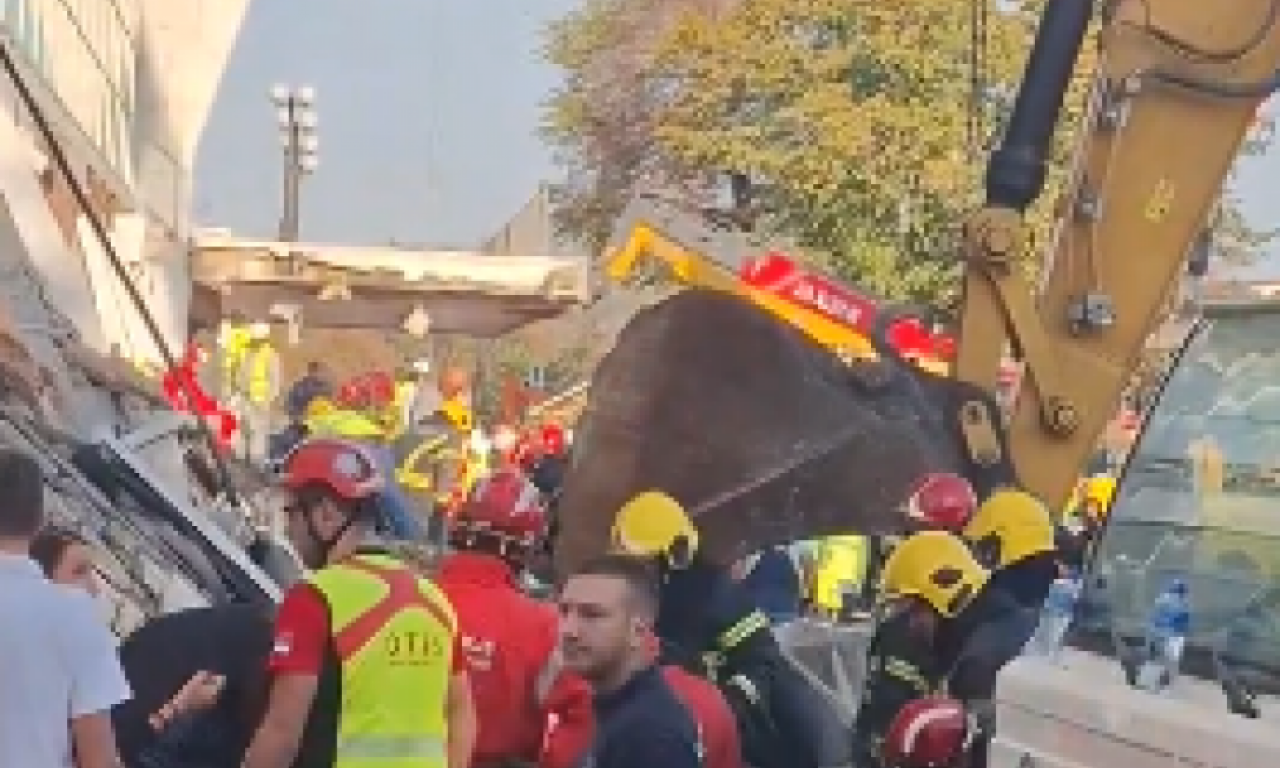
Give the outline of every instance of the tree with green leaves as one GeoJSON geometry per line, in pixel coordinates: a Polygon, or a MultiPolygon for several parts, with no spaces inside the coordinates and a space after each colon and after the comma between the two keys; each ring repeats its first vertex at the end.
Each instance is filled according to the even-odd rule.
{"type": "MultiPolygon", "coordinates": [[[[790,243],[840,277],[881,295],[947,307],[956,297],[960,225],[979,203],[985,156],[1011,106],[1044,0],[987,3],[985,43],[976,49],[972,37],[975,0],[905,0],[882,2],[835,0],[742,0],[713,14],[679,7],[675,0],[592,0],[552,31],[551,59],[567,72],[565,85],[551,102],[547,127],[570,179],[560,203],[563,224],[598,246],[629,196],[652,182],[695,197],[717,188],[717,175],[732,172],[752,180],[757,227],[790,243]],[[633,40],[624,36],[641,21],[649,32],[633,40]],[[654,20],[654,4],[665,5],[660,24],[654,20]],[[983,67],[973,67],[973,54],[982,53],[983,67]]],[[[1092,69],[1092,47],[1087,45],[1059,132],[1059,150],[1044,197],[1029,214],[1033,254],[1043,248],[1062,203],[1069,148],[1073,148],[1092,69]]],[[[1242,257],[1258,242],[1228,197],[1221,210],[1219,239],[1242,257]]]]}

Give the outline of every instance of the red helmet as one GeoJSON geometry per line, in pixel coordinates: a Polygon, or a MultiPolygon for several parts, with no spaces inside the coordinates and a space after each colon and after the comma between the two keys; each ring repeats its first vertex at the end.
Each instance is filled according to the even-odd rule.
{"type": "Polygon", "coordinates": [[[364,377],[366,389],[371,406],[379,408],[386,408],[395,400],[395,380],[389,373],[382,371],[369,373],[364,377]]]}
{"type": "Polygon", "coordinates": [[[509,468],[499,470],[479,480],[459,508],[453,524],[457,529],[470,533],[486,533],[532,545],[546,534],[547,520],[539,489],[518,470],[509,468]]]}
{"type": "Polygon", "coordinates": [[[883,746],[884,757],[887,764],[902,768],[950,768],[956,765],[968,749],[971,735],[968,718],[963,704],[954,699],[941,696],[931,696],[911,701],[900,710],[889,727],[883,746]]]}
{"type": "Polygon", "coordinates": [[[329,438],[318,438],[302,442],[284,459],[280,472],[280,485],[290,489],[297,489],[309,484],[321,484],[342,498],[353,501],[364,499],[379,493],[384,487],[384,480],[372,455],[360,445],[344,440],[329,438]]]}
{"type": "Polygon", "coordinates": [[[338,405],[347,409],[362,409],[367,405],[369,397],[368,391],[364,381],[359,378],[354,378],[341,385],[336,394],[335,399],[338,405]]]}
{"type": "Polygon", "coordinates": [[[977,506],[977,498],[969,482],[962,477],[949,473],[936,473],[927,475],[920,480],[909,495],[905,504],[905,514],[912,524],[930,529],[959,532],[971,518],[977,506]]]}
{"type": "Polygon", "coordinates": [[[548,424],[543,427],[541,431],[541,439],[542,447],[546,454],[553,455],[559,455],[565,452],[567,442],[567,438],[564,429],[558,425],[552,424],[548,424]]]}
{"type": "Polygon", "coordinates": [[[527,435],[518,439],[516,444],[512,451],[512,459],[515,464],[526,469],[532,467],[541,456],[542,446],[527,435]]]}

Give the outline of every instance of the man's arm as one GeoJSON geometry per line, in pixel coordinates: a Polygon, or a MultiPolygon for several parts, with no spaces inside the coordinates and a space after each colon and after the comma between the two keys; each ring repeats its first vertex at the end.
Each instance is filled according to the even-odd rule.
{"type": "Polygon", "coordinates": [[[115,637],[97,615],[95,603],[85,595],[68,596],[68,625],[63,640],[72,677],[69,729],[77,768],[118,768],[122,765],[110,715],[111,709],[131,697],[131,691],[120,663],[115,637]]]}
{"type": "Polygon", "coordinates": [[[300,584],[287,593],[278,613],[274,644],[268,662],[268,671],[272,676],[265,715],[245,755],[243,768],[288,768],[296,759],[304,732],[317,692],[329,636],[328,610],[322,596],[309,584],[300,584]]]}
{"type": "Polygon", "coordinates": [[[281,674],[273,681],[269,695],[267,712],[245,756],[243,768],[288,768],[296,759],[305,727],[318,687],[318,675],[281,674]]]}
{"type": "Polygon", "coordinates": [[[469,679],[465,671],[455,670],[450,679],[446,703],[446,715],[448,726],[448,736],[447,753],[449,768],[467,768],[473,754],[478,733],[478,722],[469,679]]]}
{"type": "Polygon", "coordinates": [[[70,731],[76,768],[123,768],[123,763],[119,755],[109,711],[104,711],[73,718],[70,723],[70,731]]]}

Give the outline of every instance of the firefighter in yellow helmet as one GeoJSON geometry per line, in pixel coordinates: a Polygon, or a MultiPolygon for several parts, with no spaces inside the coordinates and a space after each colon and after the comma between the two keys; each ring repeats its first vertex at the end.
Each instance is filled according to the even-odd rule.
{"type": "MultiPolygon", "coordinates": [[[[883,740],[896,716],[909,702],[944,691],[964,703],[972,714],[989,722],[997,671],[1018,655],[1035,628],[1037,615],[1020,607],[1014,598],[994,583],[991,572],[982,566],[964,541],[950,532],[927,531],[914,534],[897,546],[884,563],[881,582],[883,615],[868,647],[866,662],[867,673],[854,730],[860,765],[886,765],[881,754],[883,740]]],[[[972,766],[984,766],[986,738],[979,736],[972,766]]]]}
{"type": "Polygon", "coordinates": [[[704,554],[701,534],[682,505],[668,494],[654,490],[641,493],[625,504],[617,515],[612,531],[613,547],[625,553],[654,560],[661,577],[660,608],[655,630],[662,643],[665,661],[700,670],[720,686],[738,721],[745,763],[759,768],[821,768],[848,764],[850,758],[847,731],[836,713],[785,656],[772,632],[768,618],[757,609],[747,591],[722,567],[704,554]]]}
{"type": "Polygon", "coordinates": [[[1003,488],[995,491],[982,502],[962,531],[979,561],[993,572],[993,580],[996,585],[1010,594],[1024,607],[1039,611],[1051,586],[1060,573],[1059,533],[1049,509],[1033,495],[1019,489],[1003,488]]]}

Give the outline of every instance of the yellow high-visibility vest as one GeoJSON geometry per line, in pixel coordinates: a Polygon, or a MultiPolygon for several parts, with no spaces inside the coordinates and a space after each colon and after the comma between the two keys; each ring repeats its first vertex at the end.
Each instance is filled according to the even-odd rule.
{"type": "Polygon", "coordinates": [[[247,355],[251,341],[248,329],[244,326],[228,325],[225,329],[220,347],[222,370],[221,374],[223,384],[228,390],[237,389],[242,366],[247,355]]]}
{"type": "Polygon", "coordinates": [[[377,422],[359,412],[342,409],[335,409],[330,411],[314,415],[304,419],[311,437],[331,437],[355,440],[379,440],[384,437],[384,430],[377,422]]]}
{"type": "Polygon", "coordinates": [[[330,612],[333,645],[340,668],[342,696],[334,768],[446,768],[448,731],[446,705],[453,668],[457,619],[448,599],[436,586],[393,558],[379,555],[361,555],[314,572],[309,581],[322,593],[330,612]]]}
{"type": "Polygon", "coordinates": [[[838,611],[842,605],[844,590],[860,584],[865,566],[866,554],[866,539],[860,536],[841,535],[826,537],[821,541],[819,558],[815,568],[813,601],[818,607],[831,611],[838,611]]]}
{"type": "Polygon", "coordinates": [[[249,373],[248,394],[250,401],[256,404],[267,404],[273,399],[272,382],[272,364],[275,352],[271,345],[264,345],[252,352],[250,362],[251,368],[249,373]]]}

